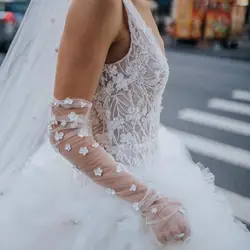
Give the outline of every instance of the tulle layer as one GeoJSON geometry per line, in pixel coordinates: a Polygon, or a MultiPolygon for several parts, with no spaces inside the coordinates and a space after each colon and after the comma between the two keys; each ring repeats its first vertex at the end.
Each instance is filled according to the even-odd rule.
{"type": "Polygon", "coordinates": [[[127,203],[113,196],[106,194],[104,190],[85,177],[52,150],[47,143],[42,147],[28,164],[19,181],[7,192],[0,197],[0,243],[1,249],[8,250],[239,250],[248,250],[250,246],[250,235],[241,223],[237,222],[233,219],[231,209],[223,195],[216,191],[213,181],[215,177],[206,169],[202,169],[191,161],[187,152],[179,140],[162,128],[159,132],[160,154],[159,160],[153,167],[142,170],[145,180],[166,196],[180,201],[185,207],[191,228],[191,238],[184,244],[170,244],[163,246],[158,243],[150,229],[145,223],[142,217],[127,203]]]}

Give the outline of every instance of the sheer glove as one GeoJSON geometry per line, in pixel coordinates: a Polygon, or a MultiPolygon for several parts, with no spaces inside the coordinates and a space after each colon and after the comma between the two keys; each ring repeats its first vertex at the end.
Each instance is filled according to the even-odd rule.
{"type": "Polygon", "coordinates": [[[147,224],[150,225],[156,236],[159,241],[164,244],[170,240],[182,240],[189,236],[189,231],[188,226],[184,217],[182,206],[176,202],[172,202],[165,198],[160,196],[156,191],[149,189],[147,185],[139,181],[130,173],[125,171],[126,166],[118,162],[110,155],[94,140],[90,118],[90,114],[92,103],[82,99],[72,99],[68,98],[64,100],[54,100],[51,106],[51,118],[49,126],[51,144],[60,154],[96,183],[106,188],[107,193],[111,195],[116,195],[132,204],[136,211],[140,211],[145,219],[147,224]]]}

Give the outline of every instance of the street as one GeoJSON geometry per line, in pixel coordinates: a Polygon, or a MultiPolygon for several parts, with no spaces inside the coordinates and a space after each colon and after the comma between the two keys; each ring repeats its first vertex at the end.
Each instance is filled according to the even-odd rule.
{"type": "Polygon", "coordinates": [[[166,126],[173,132],[179,135],[191,152],[194,161],[199,162],[210,169],[214,174],[216,179],[214,183],[225,192],[235,212],[235,216],[249,225],[250,225],[250,115],[250,63],[210,57],[166,51],[170,66],[170,78],[164,94],[163,105],[164,108],[162,112],[161,121],[166,126]]]}

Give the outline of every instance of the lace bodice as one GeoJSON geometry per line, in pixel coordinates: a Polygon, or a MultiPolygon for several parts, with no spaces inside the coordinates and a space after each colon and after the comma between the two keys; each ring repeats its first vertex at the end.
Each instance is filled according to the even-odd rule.
{"type": "Polygon", "coordinates": [[[142,164],[153,154],[156,149],[156,136],[160,121],[161,101],[164,88],[168,79],[169,71],[167,60],[160,47],[152,31],[146,24],[130,0],[123,0],[125,6],[127,11],[131,40],[130,49],[126,56],[118,62],[105,65],[96,94],[95,94],[92,111],[92,127],[95,140],[99,142],[116,160],[132,167],[138,167],[142,164]]]}

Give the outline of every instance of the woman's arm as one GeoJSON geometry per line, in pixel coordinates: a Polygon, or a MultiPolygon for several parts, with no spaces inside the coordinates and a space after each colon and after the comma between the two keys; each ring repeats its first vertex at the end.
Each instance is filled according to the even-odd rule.
{"type": "MultiPolygon", "coordinates": [[[[77,98],[84,102],[91,101],[98,85],[100,76],[102,72],[109,48],[118,35],[123,19],[122,8],[121,1],[113,0],[104,0],[106,1],[93,0],[89,1],[75,0],[72,4],[67,17],[65,29],[62,38],[59,50],[59,54],[54,97],[58,100],[62,100],[68,97],[75,99],[77,98]]],[[[85,138],[76,136],[80,129],[86,129],[88,122],[81,124],[73,129],[65,129],[69,127],[54,126],[54,130],[52,134],[51,141],[59,150],[64,157],[69,160],[97,183],[105,187],[115,191],[117,195],[132,203],[142,200],[147,190],[147,186],[138,182],[131,174],[124,172],[117,175],[117,163],[100,147],[93,150],[94,141],[92,135],[92,131],[87,131],[85,138]],[[88,148],[89,154],[84,158],[79,152],[80,148],[88,148]],[[55,133],[64,133],[64,138],[59,141],[55,141],[55,133]],[[102,170],[102,178],[96,178],[93,172],[97,169],[102,170]],[[136,185],[137,192],[130,193],[131,185],[136,185]],[[65,145],[69,145],[72,149],[69,151],[65,150],[65,145]]],[[[77,100],[71,105],[63,105],[62,101],[60,107],[53,106],[52,111],[58,122],[63,119],[70,126],[71,121],[67,116],[73,112],[84,117],[88,120],[91,106],[84,108],[73,106],[78,102],[77,100]]]]}

